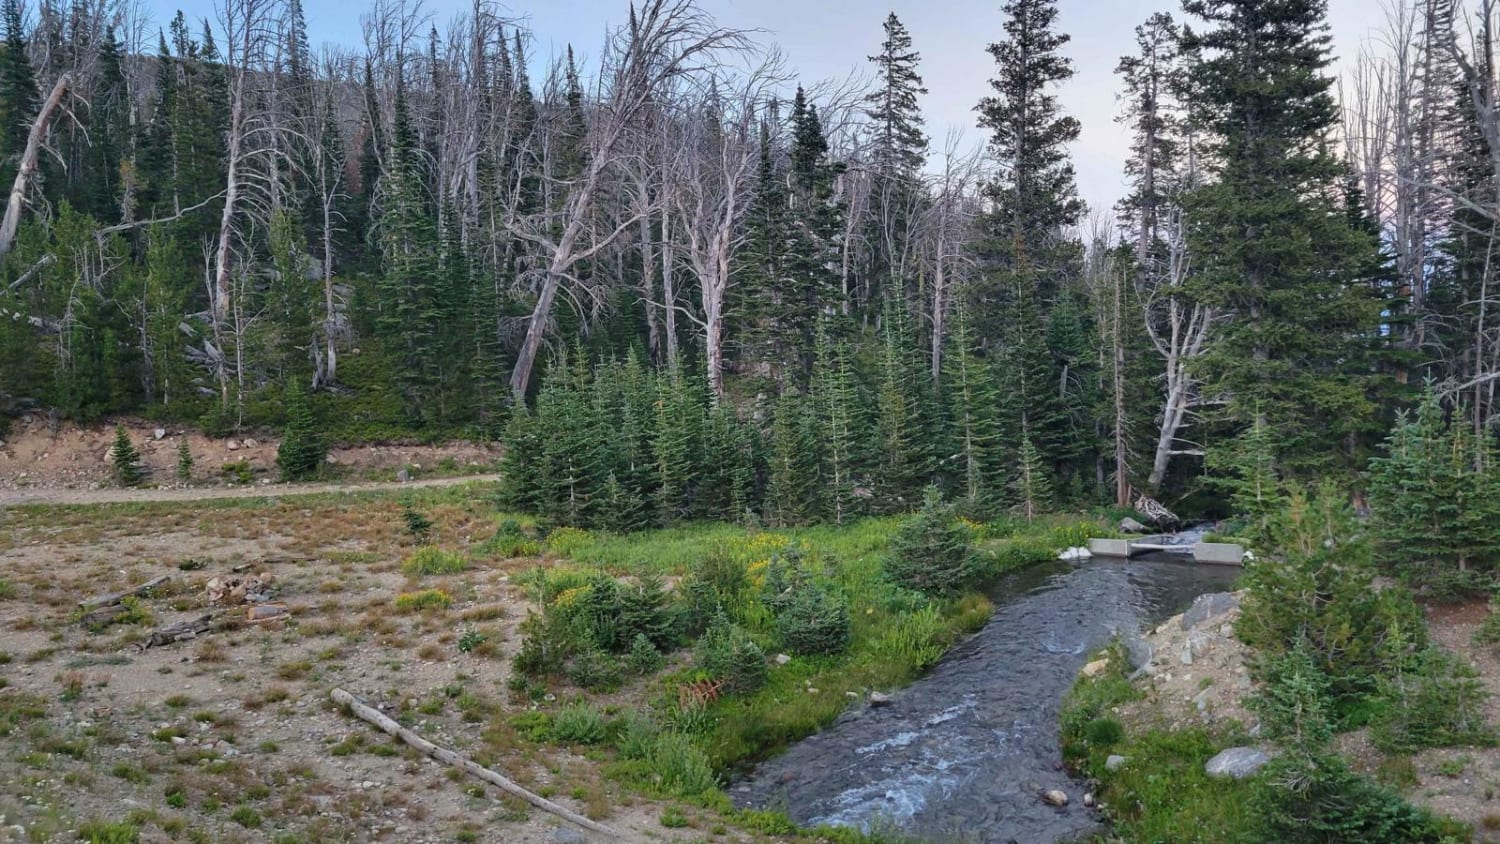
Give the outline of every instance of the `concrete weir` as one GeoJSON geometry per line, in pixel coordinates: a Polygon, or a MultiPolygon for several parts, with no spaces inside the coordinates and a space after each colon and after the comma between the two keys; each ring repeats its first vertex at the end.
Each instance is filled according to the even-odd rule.
{"type": "Polygon", "coordinates": [[[1089,551],[1094,556],[1120,558],[1130,558],[1149,553],[1168,553],[1189,555],[1198,563],[1225,565],[1241,565],[1246,554],[1243,546],[1232,543],[1219,543],[1199,542],[1192,544],[1175,544],[1168,541],[1169,537],[1165,535],[1154,535],[1132,539],[1094,538],[1089,539],[1089,551]]]}

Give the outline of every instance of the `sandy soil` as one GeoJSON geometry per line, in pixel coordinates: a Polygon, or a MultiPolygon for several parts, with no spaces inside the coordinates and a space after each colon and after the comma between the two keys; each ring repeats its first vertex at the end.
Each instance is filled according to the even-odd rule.
{"type": "MultiPolygon", "coordinates": [[[[526,600],[510,578],[537,560],[476,557],[466,573],[416,580],[399,573],[399,561],[415,547],[402,524],[397,496],[349,498],[259,500],[199,507],[186,503],[134,508],[46,508],[0,511],[0,778],[0,840],[70,841],[84,821],[132,818],[142,824],[142,841],[573,842],[599,840],[404,747],[328,703],[328,691],[338,685],[359,695],[437,743],[468,753],[539,793],[620,830],[622,841],[747,840],[704,809],[646,800],[605,775],[585,754],[521,740],[511,721],[529,705],[511,699],[506,683],[526,600]],[[288,620],[257,626],[243,622],[246,606],[211,606],[204,583],[239,568],[272,576],[273,600],[291,610],[288,620]],[[89,631],[77,621],[79,599],[144,582],[160,574],[172,580],[139,602],[150,618],[89,631]],[[149,630],[206,613],[214,614],[216,629],[194,640],[142,650],[140,644],[149,630]],[[454,598],[450,609],[403,615],[392,606],[397,593],[440,587],[454,598]],[[457,638],[471,630],[486,638],[473,652],[459,652],[457,638]],[[691,824],[667,829],[660,821],[669,805],[691,824]]],[[[471,548],[494,532],[485,485],[469,496],[449,494],[427,511],[441,548],[471,548]]]]}
{"type": "MultiPolygon", "coordinates": [[[[97,490],[111,486],[111,453],[115,424],[88,426],[62,423],[54,429],[45,416],[33,415],[14,421],[8,434],[0,440],[0,490],[97,490]]],[[[277,438],[255,434],[216,439],[178,428],[165,428],[140,420],[118,420],[125,425],[148,471],[150,484],[157,487],[190,488],[224,488],[231,480],[222,467],[242,461],[248,464],[255,486],[274,481],[277,438]],[[177,476],[179,442],[186,441],[195,461],[191,478],[183,483],[177,476]]],[[[397,481],[397,473],[404,468],[413,479],[482,474],[493,469],[501,454],[495,444],[456,442],[434,445],[392,443],[331,447],[328,472],[340,481],[397,481]]],[[[0,505],[8,502],[0,495],[0,505]]]]}

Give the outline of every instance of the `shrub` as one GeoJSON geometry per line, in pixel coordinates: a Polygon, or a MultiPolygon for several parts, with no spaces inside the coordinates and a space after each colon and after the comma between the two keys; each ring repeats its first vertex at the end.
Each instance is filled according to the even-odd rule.
{"type": "Polygon", "coordinates": [[[408,534],[420,545],[426,545],[431,539],[433,524],[424,514],[417,510],[408,502],[403,502],[401,514],[408,534]]]}
{"type": "Polygon", "coordinates": [[[114,479],[119,485],[127,487],[136,487],[145,482],[146,471],[141,462],[140,456],[123,425],[116,426],[114,443],[111,449],[112,468],[114,479]]]}
{"type": "Polygon", "coordinates": [[[1492,605],[1488,614],[1483,622],[1474,635],[1474,640],[1477,644],[1488,645],[1500,645],[1500,612],[1492,605]]]}
{"type": "Polygon", "coordinates": [[[230,482],[243,485],[247,485],[253,482],[253,469],[248,461],[244,459],[221,464],[221,475],[230,482]]]}
{"type": "Polygon", "coordinates": [[[458,650],[463,653],[470,653],[484,644],[488,641],[488,636],[478,630],[468,629],[460,637],[457,644],[458,650]]]}
{"type": "Polygon", "coordinates": [[[578,702],[563,708],[554,716],[551,726],[551,735],[555,740],[568,743],[589,744],[599,744],[606,738],[606,727],[604,718],[598,709],[584,702],[578,702]]]}
{"type": "Polygon", "coordinates": [[[784,647],[793,654],[806,655],[835,654],[843,652],[850,645],[851,626],[847,603],[827,587],[817,584],[810,584],[795,592],[776,616],[777,633],[784,647]]]}
{"type": "Polygon", "coordinates": [[[936,488],[928,488],[921,511],[903,523],[890,543],[890,553],[885,562],[887,575],[896,583],[928,595],[948,595],[960,590],[970,583],[977,571],[970,542],[970,533],[957,520],[951,507],[944,504],[936,488]]]}
{"type": "Polygon", "coordinates": [[[1372,738],[1376,746],[1386,752],[1406,753],[1432,747],[1494,743],[1494,735],[1485,722],[1484,710],[1487,694],[1474,668],[1462,660],[1436,647],[1428,647],[1414,656],[1393,675],[1382,679],[1379,694],[1380,704],[1372,724],[1372,738]]]}
{"type": "Polygon", "coordinates": [[[660,727],[649,716],[631,709],[619,721],[615,746],[621,758],[629,760],[644,760],[650,757],[661,732],[660,727]]]}
{"type": "Polygon", "coordinates": [[[684,601],[683,614],[683,628],[688,635],[697,635],[705,630],[715,614],[721,610],[737,618],[745,607],[750,581],[746,564],[720,546],[695,562],[681,587],[684,601]]]}
{"type": "Polygon", "coordinates": [[[696,662],[712,679],[722,681],[722,691],[731,694],[749,694],[764,685],[768,672],[764,653],[745,631],[731,623],[722,612],[715,615],[695,649],[696,662]]]}
{"type": "Polygon", "coordinates": [[[1263,558],[1248,563],[1245,570],[1246,595],[1235,631],[1242,641],[1270,658],[1303,646],[1314,664],[1328,678],[1329,694],[1337,710],[1345,710],[1375,691],[1378,677],[1389,674],[1394,662],[1407,657],[1386,644],[1395,632],[1413,651],[1425,647],[1425,624],[1420,610],[1405,589],[1374,589],[1369,545],[1359,534],[1343,494],[1328,486],[1310,498],[1293,488],[1286,509],[1269,527],[1283,553],[1282,559],[1263,558]]]}
{"type": "Polygon", "coordinates": [[[83,824],[79,827],[77,835],[78,839],[93,844],[136,844],[139,839],[140,829],[131,823],[117,823],[101,821],[92,821],[83,824]]]}
{"type": "Polygon", "coordinates": [[[287,423],[282,440],[278,447],[276,462],[283,480],[301,480],[312,476],[320,471],[327,456],[327,447],[318,429],[305,391],[299,378],[294,377],[287,379],[285,404],[287,416],[287,423]]]}
{"type": "Polygon", "coordinates": [[[395,600],[395,607],[397,611],[405,613],[425,611],[433,609],[448,609],[452,604],[452,597],[446,592],[439,589],[427,589],[416,592],[398,594],[395,600]]]}
{"type": "Polygon", "coordinates": [[[468,560],[462,555],[425,545],[412,553],[401,565],[401,571],[406,574],[415,576],[453,574],[465,571],[468,567],[468,560]]]}
{"type": "Polygon", "coordinates": [[[576,648],[563,664],[563,670],[569,681],[582,688],[593,690],[608,690],[618,686],[622,677],[619,661],[591,644],[576,648]]]}
{"type": "Polygon", "coordinates": [[[1405,844],[1438,844],[1445,839],[1444,831],[1430,814],[1405,801],[1399,794],[1351,771],[1339,758],[1323,755],[1304,757],[1295,755],[1274,760],[1262,771],[1250,802],[1262,840],[1291,844],[1321,844],[1332,841],[1401,842],[1405,844]]]}
{"type": "Polygon", "coordinates": [[[631,672],[643,676],[652,674],[661,669],[665,662],[665,658],[661,652],[644,634],[637,634],[632,643],[630,651],[627,657],[627,663],[631,672]]]}
{"type": "Polygon", "coordinates": [[[648,761],[655,784],[664,791],[682,797],[697,796],[718,788],[718,782],[708,757],[685,735],[673,732],[659,734],[651,751],[648,761]]]}
{"type": "Polygon", "coordinates": [[[1120,743],[1124,737],[1124,729],[1120,722],[1112,718],[1094,718],[1086,724],[1083,731],[1084,738],[1092,747],[1108,748],[1120,743]]]}
{"type": "Polygon", "coordinates": [[[1333,701],[1331,697],[1329,680],[1317,664],[1306,641],[1302,640],[1290,651],[1267,658],[1258,672],[1263,682],[1260,690],[1247,700],[1249,707],[1261,716],[1263,727],[1269,737],[1301,749],[1321,749],[1333,735],[1333,701]]]}

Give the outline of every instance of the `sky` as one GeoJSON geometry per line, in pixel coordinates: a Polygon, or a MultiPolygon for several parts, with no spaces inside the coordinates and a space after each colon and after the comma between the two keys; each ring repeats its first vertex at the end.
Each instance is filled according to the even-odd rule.
{"type": "MultiPolygon", "coordinates": [[[[756,40],[779,44],[791,69],[805,82],[845,78],[852,72],[869,72],[868,56],[877,51],[883,38],[881,23],[892,10],[904,21],[922,58],[920,70],[929,93],[920,101],[934,149],[941,150],[950,131],[962,131],[964,144],[981,144],[986,136],[976,125],[973,107],[987,92],[994,65],[985,46],[1003,37],[1001,0],[700,0],[700,6],[728,27],[765,30],[756,40]]],[[[1182,18],[1176,0],[1058,0],[1059,28],[1072,36],[1065,49],[1077,73],[1059,92],[1063,107],[1082,122],[1082,135],[1072,149],[1080,192],[1091,207],[1107,209],[1124,191],[1122,169],[1128,141],[1116,122],[1118,81],[1112,72],[1122,54],[1131,52],[1135,27],[1155,11],[1167,10],[1182,18]]],[[[562,52],[570,42],[582,57],[596,55],[608,27],[624,21],[629,0],[507,0],[502,9],[512,16],[526,19],[534,36],[537,61],[562,52]]],[[[1377,34],[1384,21],[1383,0],[1327,0],[1339,68],[1353,60],[1363,41],[1377,34]]],[[[303,0],[311,44],[332,43],[350,46],[360,44],[360,16],[370,5],[364,0],[303,0]]],[[[162,24],[179,8],[192,17],[213,16],[214,0],[145,0],[162,24]]],[[[471,0],[424,0],[438,24],[471,7],[471,0]]]]}

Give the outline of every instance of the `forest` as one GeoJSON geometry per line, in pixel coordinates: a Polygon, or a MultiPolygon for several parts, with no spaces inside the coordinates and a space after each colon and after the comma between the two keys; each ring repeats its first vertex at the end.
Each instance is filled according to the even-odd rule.
{"type": "Polygon", "coordinates": [[[461,436],[506,440],[511,503],[566,524],[621,527],[750,514],[784,524],[911,510],[930,484],[982,511],[1128,503],[1142,491],[1191,513],[1223,513],[1227,493],[1268,472],[1282,478],[1356,480],[1399,419],[1428,393],[1444,430],[1466,431],[1462,472],[1490,473],[1500,357],[1492,278],[1500,204],[1500,134],[1491,0],[1472,10],[1449,0],[1397,2],[1343,79],[1336,79],[1324,1],[1191,0],[1142,22],[1118,67],[1118,120],[1130,135],[1129,192],[1113,209],[1085,208],[1069,156],[1082,128],[1057,93],[1074,72],[1053,0],[1009,0],[997,15],[990,93],[974,106],[986,142],[972,149],[929,137],[922,113],[922,47],[891,13],[862,83],[797,79],[765,33],[726,29],[691,0],[643,0],[609,34],[587,74],[569,50],[545,65],[524,22],[483,1],[446,21],[414,4],[379,0],[364,15],[364,44],[311,50],[300,0],[224,0],[213,20],[155,22],[112,0],[5,0],[0,17],[0,184],[12,185],[0,233],[0,422],[26,412],[89,423],[124,414],[191,424],[212,435],[289,423],[337,440],[461,436]]]}

